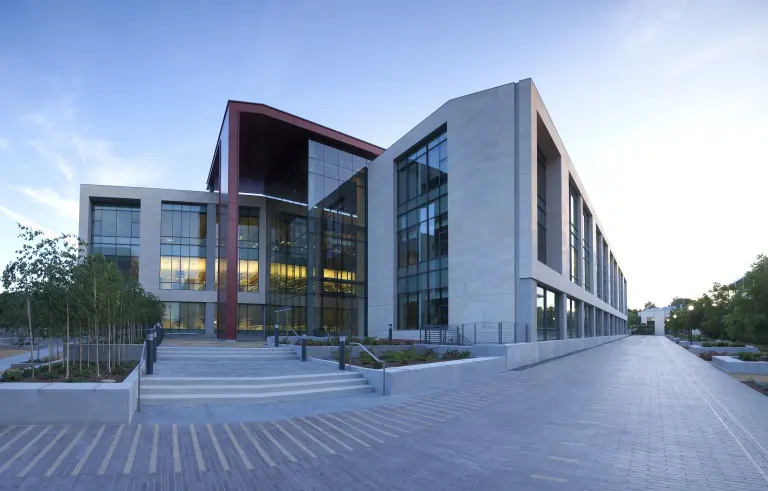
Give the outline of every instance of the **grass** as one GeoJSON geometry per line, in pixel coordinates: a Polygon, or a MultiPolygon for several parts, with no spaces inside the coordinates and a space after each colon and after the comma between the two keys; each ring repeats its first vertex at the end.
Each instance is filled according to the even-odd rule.
{"type": "Polygon", "coordinates": [[[70,364],[70,377],[66,378],[65,366],[62,362],[52,366],[50,372],[45,364],[34,371],[36,376],[32,377],[32,369],[14,369],[6,370],[2,376],[3,382],[52,382],[79,383],[100,382],[104,380],[114,380],[119,383],[126,378],[139,362],[131,361],[113,365],[112,372],[108,372],[106,363],[99,363],[100,375],[96,375],[96,363],[82,364],[82,370],[77,362],[70,364]]]}

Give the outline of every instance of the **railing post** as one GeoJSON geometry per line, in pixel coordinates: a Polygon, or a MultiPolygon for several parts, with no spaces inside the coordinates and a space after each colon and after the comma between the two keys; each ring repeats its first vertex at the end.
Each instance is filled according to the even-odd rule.
{"type": "Polygon", "coordinates": [[[147,331],[146,339],[147,347],[147,374],[152,376],[153,372],[153,334],[152,329],[147,331]]]}
{"type": "Polygon", "coordinates": [[[345,344],[346,336],[339,336],[339,370],[345,370],[345,366],[346,362],[345,358],[345,344]]]}
{"type": "Polygon", "coordinates": [[[305,333],[301,338],[301,360],[304,362],[308,361],[307,360],[307,337],[305,333]]]}
{"type": "Polygon", "coordinates": [[[460,345],[464,346],[464,324],[462,324],[461,327],[461,336],[460,345]]]}
{"type": "Polygon", "coordinates": [[[390,343],[392,342],[393,336],[393,325],[391,324],[389,324],[388,337],[390,343]]]}
{"type": "Polygon", "coordinates": [[[279,324],[277,323],[275,323],[274,330],[274,346],[277,347],[279,346],[279,324]]]}
{"type": "Polygon", "coordinates": [[[498,324],[498,340],[499,340],[498,344],[503,344],[502,325],[502,324],[500,321],[498,324]]]}

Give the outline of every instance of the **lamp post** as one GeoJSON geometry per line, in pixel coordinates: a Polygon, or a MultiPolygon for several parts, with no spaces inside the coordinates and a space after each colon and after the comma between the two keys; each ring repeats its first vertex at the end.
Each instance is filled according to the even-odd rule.
{"type": "MultiPolygon", "coordinates": [[[[691,345],[693,345],[692,325],[690,321],[690,319],[688,319],[689,327],[689,340],[691,345]]],[[[689,304],[687,308],[689,312],[694,310],[694,306],[693,304],[689,304]]]]}

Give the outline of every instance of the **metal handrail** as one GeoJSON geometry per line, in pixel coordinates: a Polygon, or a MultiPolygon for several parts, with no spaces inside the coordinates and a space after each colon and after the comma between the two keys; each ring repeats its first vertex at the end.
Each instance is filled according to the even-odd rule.
{"type": "Polygon", "coordinates": [[[145,369],[144,360],[145,362],[146,340],[142,344],[142,350],[139,362],[138,388],[137,397],[137,403],[136,412],[140,412],[141,400],[141,379],[142,373],[145,373],[145,369]]]}
{"type": "MultiPolygon", "coordinates": [[[[382,383],[382,395],[385,396],[386,394],[386,362],[380,359],[373,353],[360,343],[349,343],[350,347],[351,346],[355,345],[360,347],[373,358],[376,362],[381,363],[383,368],[382,383]]],[[[344,360],[345,367],[346,369],[346,360],[344,360]]]]}

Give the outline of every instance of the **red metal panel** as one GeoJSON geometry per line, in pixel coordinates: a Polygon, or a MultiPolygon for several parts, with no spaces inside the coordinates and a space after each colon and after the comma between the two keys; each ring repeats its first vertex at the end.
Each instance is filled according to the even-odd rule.
{"type": "Polygon", "coordinates": [[[238,261],[238,234],[239,212],[239,145],[240,111],[234,108],[230,108],[229,116],[228,175],[228,188],[227,245],[227,256],[226,309],[226,324],[223,339],[235,340],[237,335],[238,292],[239,288],[238,261]]]}

